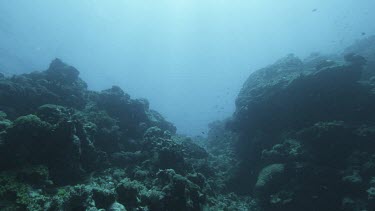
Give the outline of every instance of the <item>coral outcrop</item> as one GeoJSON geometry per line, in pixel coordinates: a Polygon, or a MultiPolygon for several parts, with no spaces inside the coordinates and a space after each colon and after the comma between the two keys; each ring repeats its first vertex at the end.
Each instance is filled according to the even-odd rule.
{"type": "MultiPolygon", "coordinates": [[[[225,124],[217,122],[212,124],[207,147],[211,155],[184,137],[173,138],[176,129],[156,112],[150,111],[147,100],[134,100],[118,86],[99,92],[88,91],[83,81],[78,78],[78,71],[58,60],[53,61],[48,70],[43,72],[2,78],[1,83],[1,163],[1,205],[3,209],[56,210],[94,210],[99,209],[118,210],[202,210],[211,205],[216,209],[247,209],[256,203],[250,198],[241,199],[237,196],[215,196],[215,193],[232,191],[254,195],[265,210],[284,209],[297,209],[309,202],[313,196],[316,205],[335,207],[341,200],[344,207],[369,206],[354,194],[353,190],[372,200],[373,196],[371,153],[362,153],[366,148],[371,146],[368,141],[372,136],[371,127],[358,126],[367,110],[355,108],[371,100],[369,90],[356,82],[360,77],[360,62],[347,64],[319,64],[319,68],[307,69],[298,58],[290,56],[276,64],[254,74],[259,74],[256,81],[251,76],[241,92],[237,101],[238,108],[232,121],[227,122],[235,132],[226,131],[225,124]],[[342,109],[341,104],[349,90],[354,90],[350,98],[364,100],[342,109]],[[366,161],[366,167],[354,166],[359,160],[366,161]],[[342,79],[342,84],[331,84],[334,79],[342,79]],[[329,193],[333,191],[348,193],[342,196],[329,193]],[[362,140],[360,145],[350,140],[362,140]],[[358,112],[350,117],[349,112],[358,112]]],[[[346,59],[356,60],[354,54],[346,59]]]]}
{"type": "MultiPolygon", "coordinates": [[[[85,82],[80,79],[78,70],[56,58],[46,71],[0,78],[0,209],[9,210],[145,210],[201,210],[214,204],[219,188],[215,191],[214,174],[206,174],[211,171],[209,154],[190,139],[176,135],[176,128],[157,112],[150,109],[148,101],[144,99],[133,99],[119,87],[115,86],[109,89],[98,92],[88,90],[85,82]]],[[[223,202],[222,207],[230,206],[223,202]]]]}
{"type": "Polygon", "coordinates": [[[235,193],[254,196],[263,210],[375,210],[373,199],[373,186],[375,143],[374,129],[375,123],[375,99],[373,78],[374,72],[375,36],[364,40],[360,41],[347,49],[342,57],[314,54],[303,60],[291,54],[271,65],[252,73],[245,83],[236,100],[236,110],[231,120],[227,121],[225,129],[234,133],[239,137],[226,139],[233,145],[232,149],[239,164],[237,169],[226,182],[235,193]]]}

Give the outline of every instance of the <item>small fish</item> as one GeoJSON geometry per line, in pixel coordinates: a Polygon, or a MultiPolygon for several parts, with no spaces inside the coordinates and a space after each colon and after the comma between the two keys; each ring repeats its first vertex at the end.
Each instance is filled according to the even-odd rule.
{"type": "Polygon", "coordinates": [[[200,132],[203,134],[205,134],[205,132],[200,132]]]}
{"type": "Polygon", "coordinates": [[[362,37],[363,36],[367,34],[364,32],[361,33],[362,37]]]}
{"type": "Polygon", "coordinates": [[[319,9],[316,8],[311,11],[314,12],[315,12],[319,9]]]}

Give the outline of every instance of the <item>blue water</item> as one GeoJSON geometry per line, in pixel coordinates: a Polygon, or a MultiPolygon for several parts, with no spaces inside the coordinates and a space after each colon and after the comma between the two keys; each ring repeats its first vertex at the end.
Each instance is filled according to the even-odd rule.
{"type": "Polygon", "coordinates": [[[355,40],[375,34],[375,15],[371,10],[375,5],[375,0],[305,0],[286,0],[282,1],[262,0],[166,0],[162,1],[132,0],[127,1],[111,0],[102,1],[84,0],[80,1],[72,0],[56,1],[36,0],[32,1],[20,0],[0,0],[0,71],[8,74],[26,72],[46,69],[52,59],[57,57],[79,69],[82,77],[88,84],[91,89],[100,90],[108,88],[114,84],[120,86],[133,97],[149,99],[152,108],[160,112],[177,126],[178,132],[190,135],[202,135],[207,129],[207,124],[212,121],[228,117],[234,112],[234,101],[243,83],[252,71],[269,64],[286,54],[293,53],[303,58],[312,52],[335,53],[340,52],[355,40]]]}

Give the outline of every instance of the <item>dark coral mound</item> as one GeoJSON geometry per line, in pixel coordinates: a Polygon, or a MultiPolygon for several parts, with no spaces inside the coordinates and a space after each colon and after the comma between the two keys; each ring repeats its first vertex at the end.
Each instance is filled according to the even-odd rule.
{"type": "Polygon", "coordinates": [[[16,76],[0,78],[0,209],[9,210],[160,210],[200,210],[212,207],[224,208],[233,205],[229,202],[218,202],[217,196],[223,188],[215,183],[218,171],[211,167],[212,157],[201,147],[193,143],[191,139],[175,135],[176,128],[155,111],[149,109],[149,102],[144,99],[133,99],[118,86],[99,92],[87,90],[87,86],[79,77],[79,71],[57,59],[50,64],[49,70],[16,76]]]}
{"type": "Polygon", "coordinates": [[[236,101],[236,112],[226,126],[236,134],[237,138],[230,138],[233,152],[238,160],[238,167],[227,181],[233,192],[254,196],[258,201],[262,210],[375,210],[375,157],[375,86],[373,82],[375,54],[375,36],[360,42],[349,48],[341,58],[313,55],[303,61],[293,55],[289,55],[274,64],[252,73],[245,83],[236,101]]]}

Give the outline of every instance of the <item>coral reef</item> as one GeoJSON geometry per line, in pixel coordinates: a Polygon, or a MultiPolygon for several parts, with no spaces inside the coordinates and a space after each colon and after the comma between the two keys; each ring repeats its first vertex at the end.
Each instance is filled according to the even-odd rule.
{"type": "Polygon", "coordinates": [[[149,109],[149,102],[145,99],[133,99],[117,85],[99,92],[87,90],[87,84],[79,78],[79,71],[55,58],[47,70],[9,77],[0,75],[0,210],[229,210],[251,210],[255,211],[300,210],[375,210],[375,114],[372,110],[375,106],[375,37],[369,37],[350,46],[341,56],[314,54],[303,60],[291,54],[273,64],[252,73],[245,83],[236,100],[236,110],[231,118],[211,123],[207,138],[203,137],[191,138],[176,134],[176,128],[157,112],[149,109]]]}
{"type": "Polygon", "coordinates": [[[314,54],[303,61],[291,54],[271,65],[252,73],[245,83],[236,100],[236,110],[232,118],[226,122],[227,127],[222,129],[236,134],[236,138],[226,139],[233,145],[224,147],[233,151],[238,163],[237,168],[224,183],[231,184],[231,190],[238,194],[252,196],[257,200],[261,210],[375,210],[372,180],[374,172],[373,158],[375,151],[374,137],[375,116],[373,110],[375,104],[374,85],[373,81],[375,54],[375,37],[370,37],[349,47],[342,56],[326,56],[314,54]]]}
{"type": "MultiPolygon", "coordinates": [[[[118,86],[98,92],[88,90],[85,82],[80,79],[78,70],[56,58],[45,71],[0,78],[0,209],[5,210],[204,210],[228,209],[236,204],[230,200],[218,203],[219,198],[224,199],[228,197],[235,199],[239,196],[225,192],[225,184],[216,182],[224,170],[213,166],[219,161],[188,137],[176,135],[176,128],[156,111],[150,110],[148,101],[144,99],[133,99],[118,86]]],[[[248,206],[256,207],[255,203],[250,197],[236,201],[244,209],[248,206]]]]}

